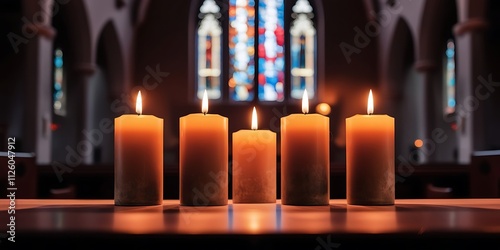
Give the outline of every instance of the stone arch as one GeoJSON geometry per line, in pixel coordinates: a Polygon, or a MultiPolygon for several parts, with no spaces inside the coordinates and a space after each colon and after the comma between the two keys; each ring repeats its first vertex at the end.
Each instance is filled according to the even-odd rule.
{"type": "Polygon", "coordinates": [[[88,10],[83,0],[74,0],[65,5],[61,6],[61,12],[60,17],[62,22],[66,28],[67,35],[70,48],[68,49],[72,54],[73,70],[84,72],[91,74],[94,70],[92,56],[92,41],[90,25],[88,18],[88,10]]]}
{"type": "Polygon", "coordinates": [[[388,56],[388,79],[387,88],[388,94],[392,100],[390,107],[387,107],[388,113],[393,114],[396,123],[395,128],[398,135],[396,139],[396,156],[398,160],[404,159],[416,165],[420,160],[417,154],[414,153],[413,144],[414,140],[421,138],[425,135],[423,129],[425,122],[422,118],[424,115],[424,106],[421,102],[424,93],[421,82],[421,77],[415,69],[416,47],[415,39],[409,25],[405,19],[400,17],[396,22],[393,34],[391,37],[388,56]]]}
{"type": "Polygon", "coordinates": [[[95,51],[96,55],[96,63],[107,69],[106,70],[106,81],[108,84],[108,91],[112,96],[109,97],[119,97],[119,94],[125,89],[123,85],[125,81],[125,65],[123,65],[124,59],[122,52],[122,48],[115,25],[112,21],[108,21],[103,27],[97,39],[97,47],[95,51]],[[99,58],[99,53],[105,57],[103,58],[99,58]]]}
{"type": "Polygon", "coordinates": [[[404,18],[400,17],[396,23],[392,37],[391,42],[390,40],[391,45],[389,46],[390,50],[388,54],[388,67],[389,75],[393,76],[392,79],[388,79],[388,88],[391,95],[397,99],[400,95],[401,89],[401,85],[399,84],[404,75],[400,74],[403,72],[403,68],[414,63],[416,50],[414,42],[415,40],[412,34],[410,27],[404,18]]]}
{"type": "Polygon", "coordinates": [[[425,4],[421,20],[419,34],[419,52],[416,65],[417,69],[422,70],[435,69],[440,66],[440,62],[442,61],[442,52],[448,38],[453,36],[453,27],[457,22],[457,8],[455,0],[450,0],[436,1],[428,0],[425,4]]]}

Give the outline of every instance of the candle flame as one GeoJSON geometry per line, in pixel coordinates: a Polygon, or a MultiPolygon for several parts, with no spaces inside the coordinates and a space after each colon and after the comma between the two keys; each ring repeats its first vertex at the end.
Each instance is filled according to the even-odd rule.
{"type": "Polygon", "coordinates": [[[308,97],[307,90],[304,90],[302,101],[302,111],[305,115],[306,114],[309,112],[309,101],[308,97]]]}
{"type": "Polygon", "coordinates": [[[258,126],[257,115],[256,110],[254,106],[252,114],[252,118],[251,129],[253,130],[257,130],[258,128],[258,126]]]}
{"type": "Polygon", "coordinates": [[[369,93],[368,100],[367,111],[368,115],[369,115],[373,114],[374,110],[373,97],[371,88],[369,93]]]}
{"type": "Polygon", "coordinates": [[[142,101],[141,92],[139,91],[137,96],[136,103],[136,113],[139,115],[143,114],[142,113],[142,101]]]}
{"type": "Polygon", "coordinates": [[[204,114],[208,113],[208,98],[206,89],[205,89],[202,101],[202,113],[204,114]]]}

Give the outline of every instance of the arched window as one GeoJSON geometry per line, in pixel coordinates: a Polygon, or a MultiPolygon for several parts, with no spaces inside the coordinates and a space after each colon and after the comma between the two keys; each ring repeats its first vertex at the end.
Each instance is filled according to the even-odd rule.
{"type": "Polygon", "coordinates": [[[207,90],[207,96],[211,99],[221,99],[221,66],[222,62],[221,57],[221,49],[222,39],[221,41],[222,29],[220,23],[218,20],[221,16],[220,9],[214,1],[215,0],[205,0],[200,9],[200,13],[199,17],[201,18],[197,32],[197,98],[202,99],[204,91],[207,90]]]}
{"type": "Polygon", "coordinates": [[[281,102],[289,98],[301,99],[303,91],[307,88],[310,98],[315,98],[316,92],[316,31],[313,19],[313,8],[307,0],[297,0],[293,6],[284,6],[290,1],[280,0],[230,0],[226,2],[210,0],[204,0],[199,12],[200,23],[198,27],[196,51],[198,75],[197,80],[197,98],[201,99],[203,91],[207,90],[210,99],[226,99],[232,101],[254,101],[281,102]],[[221,47],[224,39],[227,39],[227,60],[222,59],[221,47]],[[227,17],[227,24],[221,27],[218,17],[227,17]],[[288,57],[290,61],[290,70],[285,69],[288,57]],[[290,17],[285,16],[287,8],[292,11],[290,17]],[[285,48],[287,43],[284,39],[289,39],[290,48],[285,48]],[[284,29],[287,25],[291,28],[288,32],[284,29]],[[228,97],[221,97],[226,90],[228,97]],[[291,83],[286,83],[288,78],[291,83]],[[225,82],[226,86],[221,85],[225,82]]]}
{"type": "Polygon", "coordinates": [[[66,84],[64,70],[64,55],[62,49],[56,48],[54,52],[53,69],[53,110],[54,114],[61,116],[66,116],[66,84]]]}
{"type": "Polygon", "coordinates": [[[456,103],[455,94],[456,87],[455,85],[456,81],[455,62],[455,45],[453,40],[449,39],[447,43],[445,54],[445,77],[444,82],[445,104],[445,115],[449,115],[455,113],[455,107],[456,103]]]}
{"type": "Polygon", "coordinates": [[[290,28],[291,42],[291,79],[292,83],[291,88],[291,97],[297,99],[302,98],[303,91],[305,88],[310,96],[314,97],[316,88],[315,71],[316,73],[316,30],[312,21],[313,13],[313,9],[307,0],[298,0],[296,4],[293,8],[293,12],[292,16],[294,19],[290,28]]]}

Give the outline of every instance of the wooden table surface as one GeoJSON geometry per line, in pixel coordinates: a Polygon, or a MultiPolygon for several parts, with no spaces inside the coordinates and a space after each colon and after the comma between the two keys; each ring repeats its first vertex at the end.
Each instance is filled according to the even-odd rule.
{"type": "Polygon", "coordinates": [[[0,248],[7,246],[28,247],[45,246],[49,249],[92,249],[97,246],[125,244],[130,247],[137,246],[142,248],[150,244],[177,244],[183,249],[195,248],[216,249],[276,249],[280,248],[309,249],[341,249],[378,248],[392,246],[401,249],[425,249],[469,246],[474,250],[494,244],[500,250],[500,199],[419,199],[397,200],[395,206],[355,206],[347,205],[345,200],[331,200],[329,206],[295,206],[281,205],[279,200],[274,204],[234,204],[230,201],[227,206],[195,207],[180,206],[178,200],[165,200],[161,206],[113,206],[113,200],[73,200],[21,199],[15,200],[15,244],[7,240],[8,225],[11,216],[8,212],[10,200],[2,199],[0,203],[0,224],[4,228],[0,233],[0,248]]]}

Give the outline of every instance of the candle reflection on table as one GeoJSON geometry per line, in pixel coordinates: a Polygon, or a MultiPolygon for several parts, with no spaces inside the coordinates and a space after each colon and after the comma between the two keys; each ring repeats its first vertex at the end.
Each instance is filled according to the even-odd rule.
{"type": "Polygon", "coordinates": [[[188,234],[197,233],[223,233],[229,231],[229,226],[228,213],[229,209],[227,205],[225,206],[178,206],[178,214],[175,216],[178,216],[177,231],[183,233],[190,233],[188,234]]]}
{"type": "Polygon", "coordinates": [[[330,206],[281,206],[281,218],[282,228],[286,228],[288,232],[295,232],[316,233],[321,232],[328,233],[331,228],[331,219],[330,206]]]}
{"type": "Polygon", "coordinates": [[[250,233],[255,234],[270,233],[274,232],[279,228],[279,224],[280,220],[278,217],[279,215],[280,205],[274,203],[270,204],[235,204],[230,206],[230,209],[232,209],[229,214],[230,218],[230,225],[233,232],[238,233],[250,233]]]}
{"type": "Polygon", "coordinates": [[[151,206],[149,207],[144,207],[140,208],[136,207],[121,207],[115,210],[113,214],[113,229],[118,232],[123,233],[137,234],[156,233],[160,232],[165,231],[166,227],[165,223],[163,223],[164,219],[163,206],[151,206]]]}
{"type": "Polygon", "coordinates": [[[375,206],[366,206],[368,207],[360,206],[352,206],[348,205],[346,209],[346,220],[345,227],[346,231],[358,231],[361,233],[377,233],[390,231],[393,232],[397,232],[398,228],[398,223],[397,219],[396,208],[391,206],[375,206]]]}

